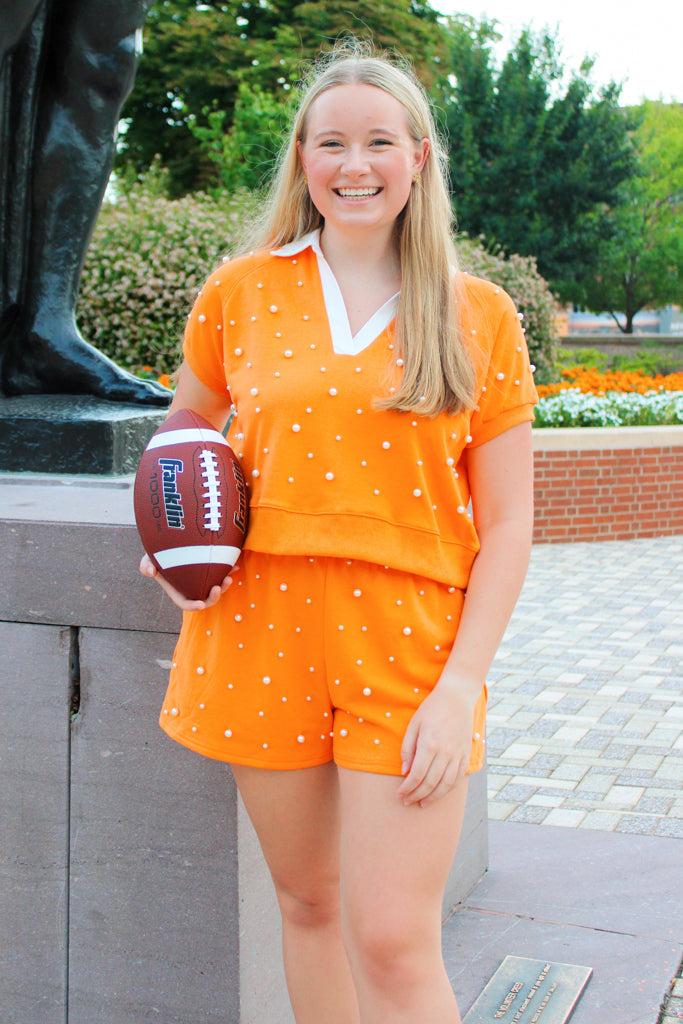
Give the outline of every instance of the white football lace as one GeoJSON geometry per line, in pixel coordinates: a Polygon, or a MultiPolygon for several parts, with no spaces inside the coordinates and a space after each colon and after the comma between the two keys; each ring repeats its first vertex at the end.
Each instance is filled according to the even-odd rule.
{"type": "Polygon", "coordinates": [[[212,451],[205,449],[201,451],[199,459],[202,466],[202,475],[205,489],[202,495],[204,502],[204,528],[217,533],[220,529],[220,502],[219,477],[217,469],[218,458],[212,451]]]}

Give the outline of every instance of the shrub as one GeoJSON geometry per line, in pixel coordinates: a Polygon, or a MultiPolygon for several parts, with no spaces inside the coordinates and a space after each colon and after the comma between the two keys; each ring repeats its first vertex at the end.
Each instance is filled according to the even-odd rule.
{"type": "Polygon", "coordinates": [[[535,410],[534,427],[585,427],[671,425],[679,426],[683,424],[683,391],[650,391],[643,393],[636,392],[608,391],[599,395],[583,392],[576,386],[541,399],[535,410]]]}
{"type": "Polygon", "coordinates": [[[525,330],[531,361],[536,367],[536,379],[538,383],[546,383],[552,379],[558,339],[556,327],[555,302],[548,285],[538,272],[534,258],[515,255],[505,258],[502,254],[488,251],[465,236],[461,236],[458,243],[462,268],[472,274],[489,280],[499,285],[509,293],[523,317],[522,325],[525,330]]]}
{"type": "Polygon", "coordinates": [[[599,370],[632,371],[640,370],[647,375],[668,374],[683,370],[683,344],[672,349],[666,350],[658,349],[655,343],[648,343],[634,353],[627,354],[589,349],[571,349],[563,346],[558,353],[559,366],[564,367],[583,366],[594,367],[599,370]]]}
{"type": "Polygon", "coordinates": [[[156,376],[174,371],[180,362],[183,326],[198,290],[235,239],[248,205],[242,197],[214,199],[199,193],[176,200],[167,199],[153,183],[145,182],[124,190],[114,201],[103,204],[84,267],[77,313],[80,328],[85,338],[124,368],[156,376]]]}

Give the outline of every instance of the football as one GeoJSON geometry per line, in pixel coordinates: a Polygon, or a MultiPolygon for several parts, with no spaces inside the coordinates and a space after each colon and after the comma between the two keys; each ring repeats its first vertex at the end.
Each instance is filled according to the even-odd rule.
{"type": "Polygon", "coordinates": [[[214,585],[220,584],[238,558],[248,526],[248,500],[246,484],[237,458],[221,433],[202,417],[191,410],[183,409],[169,417],[152,436],[140,460],[134,487],[134,508],[137,527],[144,549],[160,573],[189,600],[204,600],[214,585]]]}

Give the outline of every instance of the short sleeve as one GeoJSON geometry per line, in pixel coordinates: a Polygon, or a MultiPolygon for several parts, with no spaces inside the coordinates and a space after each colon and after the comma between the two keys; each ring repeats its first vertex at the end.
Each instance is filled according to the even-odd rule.
{"type": "Polygon", "coordinates": [[[225,395],[227,386],[224,364],[223,341],[223,315],[221,282],[217,271],[205,283],[198,295],[187,322],[184,335],[183,354],[190,368],[200,381],[214,392],[225,395]]]}
{"type": "Polygon", "coordinates": [[[489,350],[488,365],[483,368],[483,381],[477,406],[472,414],[470,423],[471,447],[475,447],[492,439],[511,427],[534,418],[534,406],[538,400],[525,337],[520,323],[520,319],[512,299],[501,289],[492,289],[495,300],[487,318],[487,327],[491,334],[492,345],[489,350]]]}

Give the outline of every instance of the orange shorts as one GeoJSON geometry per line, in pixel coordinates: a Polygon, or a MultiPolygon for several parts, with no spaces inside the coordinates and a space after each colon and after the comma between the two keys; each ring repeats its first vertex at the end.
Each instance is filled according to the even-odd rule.
{"type": "MultiPolygon", "coordinates": [[[[334,760],[340,766],[391,775],[401,775],[401,742],[414,711],[437,683],[454,640],[464,600],[463,591],[435,581],[364,562],[333,558],[281,556],[244,551],[234,572],[232,587],[213,608],[185,614],[160,720],[161,727],[179,743],[216,760],[276,769],[312,767],[334,760]]],[[[469,772],[480,769],[484,760],[485,690],[476,707],[469,772]]]]}

